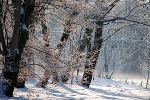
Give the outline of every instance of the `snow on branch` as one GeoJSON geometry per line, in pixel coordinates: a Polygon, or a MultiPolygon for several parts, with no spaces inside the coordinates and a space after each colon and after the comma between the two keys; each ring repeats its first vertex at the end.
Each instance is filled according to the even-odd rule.
{"type": "Polygon", "coordinates": [[[118,19],[119,18],[106,18],[104,19],[91,19],[90,22],[105,22],[114,21],[118,19]]]}
{"type": "Polygon", "coordinates": [[[148,24],[148,23],[136,20],[127,18],[125,17],[118,17],[114,18],[110,18],[98,19],[91,19],[90,22],[96,22],[94,23],[100,22],[100,23],[114,21],[119,20],[123,20],[136,23],[139,24],[146,26],[150,26],[150,24],[148,24]]]}

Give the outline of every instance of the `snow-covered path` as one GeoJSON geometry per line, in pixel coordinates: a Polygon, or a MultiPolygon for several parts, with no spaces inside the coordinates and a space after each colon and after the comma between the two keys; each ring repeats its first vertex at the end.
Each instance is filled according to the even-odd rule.
{"type": "MultiPolygon", "coordinates": [[[[145,89],[142,87],[134,85],[124,84],[120,82],[108,79],[95,78],[90,87],[91,88],[85,88],[79,85],[74,85],[66,84],[68,85],[61,84],[61,86],[57,86],[49,85],[45,88],[41,88],[37,86],[34,85],[36,81],[34,80],[31,81],[31,80],[26,83],[26,88],[20,89],[15,89],[14,96],[15,97],[11,98],[8,99],[14,100],[36,100],[150,100],[150,89],[145,89]]],[[[4,100],[9,98],[0,98],[2,99],[0,100],[4,100]]]]}

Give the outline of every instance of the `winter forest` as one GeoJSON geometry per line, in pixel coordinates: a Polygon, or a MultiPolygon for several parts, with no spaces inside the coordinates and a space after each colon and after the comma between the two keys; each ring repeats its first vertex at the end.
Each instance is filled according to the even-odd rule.
{"type": "Polygon", "coordinates": [[[48,100],[119,100],[150,100],[150,0],[0,0],[0,98],[6,99],[11,98],[15,100],[17,99],[24,100],[30,99],[41,100],[43,99],[48,100]],[[60,90],[63,95],[58,98],[58,94],[52,95],[63,87],[67,89],[60,90]],[[138,93],[134,95],[131,93],[134,86],[135,91],[138,87],[138,93]],[[48,91],[44,94],[44,93],[35,92],[37,88],[41,91],[48,91]],[[67,90],[77,94],[70,96],[67,91],[67,90]],[[86,95],[81,93],[81,88],[88,93],[86,95]],[[42,95],[49,95],[56,97],[42,97],[42,95]],[[28,86],[34,81],[35,82],[33,87],[28,86]],[[89,98],[90,94],[98,97],[89,98]],[[125,89],[124,87],[128,85],[132,85],[125,89]],[[37,94],[35,98],[33,98],[33,94],[37,94]],[[102,98],[103,93],[106,96],[102,98]],[[140,97],[140,93],[144,93],[140,97]],[[93,93],[89,91],[94,91],[95,93],[93,93]],[[116,91],[113,90],[117,87],[116,91]],[[72,96],[76,96],[78,98],[72,96]]]}

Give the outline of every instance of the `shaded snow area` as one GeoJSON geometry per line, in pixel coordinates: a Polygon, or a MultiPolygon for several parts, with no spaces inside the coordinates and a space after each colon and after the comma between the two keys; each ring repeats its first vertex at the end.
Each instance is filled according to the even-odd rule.
{"type": "Polygon", "coordinates": [[[51,84],[48,84],[45,88],[41,88],[36,85],[37,81],[33,79],[31,79],[27,82],[26,83],[26,88],[19,89],[15,89],[14,93],[14,97],[10,98],[2,97],[0,97],[0,100],[9,100],[7,99],[14,100],[150,100],[150,89],[146,89],[140,86],[134,85],[125,84],[114,80],[98,78],[95,78],[92,82],[90,88],[86,88],[79,85],[73,84],[75,85],[67,84],[60,84],[55,86],[51,84]]]}

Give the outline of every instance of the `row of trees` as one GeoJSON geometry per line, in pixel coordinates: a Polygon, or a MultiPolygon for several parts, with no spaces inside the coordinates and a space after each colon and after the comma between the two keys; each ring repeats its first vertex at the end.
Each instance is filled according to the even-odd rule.
{"type": "Polygon", "coordinates": [[[97,63],[98,57],[103,44],[104,43],[115,34],[130,24],[126,24],[126,22],[134,23],[143,27],[149,27],[150,24],[147,16],[149,12],[149,6],[148,2],[142,2],[135,0],[126,0],[131,2],[127,16],[122,13],[127,10],[123,9],[121,11],[115,10],[115,7],[123,2],[119,0],[97,0],[95,1],[89,0],[31,0],[0,0],[0,52],[3,57],[3,70],[2,74],[3,84],[3,93],[7,96],[11,97],[13,94],[14,87],[21,88],[25,86],[25,82],[27,78],[35,77],[39,79],[39,86],[44,87],[48,82],[51,77],[53,85],[61,81],[65,83],[71,78],[73,77],[73,73],[76,68],[78,75],[79,71],[84,64],[83,76],[81,80],[81,85],[89,87],[94,73],[95,67],[97,63]],[[57,23],[62,29],[62,34],[56,42],[56,46],[52,47],[51,45],[55,45],[50,37],[53,35],[51,29],[49,22],[51,22],[54,21],[51,25],[55,24],[57,23]],[[104,33],[104,28],[106,25],[120,23],[121,20],[123,22],[116,27],[107,29],[113,31],[109,34],[104,33]],[[70,53],[63,54],[64,48],[70,48],[70,53]],[[41,29],[41,34],[37,34],[37,23],[41,29]],[[64,55],[66,59],[61,59],[64,55]],[[40,73],[43,73],[45,74],[41,76],[40,73]],[[73,58],[73,61],[68,59],[73,58]],[[38,73],[34,71],[41,71],[38,73]],[[69,44],[70,47],[66,46],[69,44]],[[36,66],[36,69],[33,68],[36,66]]]}

